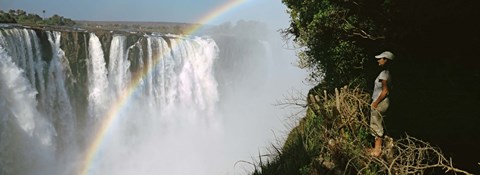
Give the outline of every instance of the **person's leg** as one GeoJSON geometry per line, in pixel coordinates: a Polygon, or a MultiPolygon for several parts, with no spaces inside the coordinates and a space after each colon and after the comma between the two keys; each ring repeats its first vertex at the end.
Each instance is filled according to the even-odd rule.
{"type": "Polygon", "coordinates": [[[373,109],[372,109],[370,122],[370,126],[372,131],[372,135],[376,137],[382,137],[384,133],[383,124],[382,126],[383,119],[381,115],[377,110],[373,109]]]}
{"type": "Polygon", "coordinates": [[[382,145],[383,139],[380,137],[376,137],[375,140],[374,147],[371,152],[371,155],[377,157],[379,157],[381,155],[382,151],[382,145]]]}
{"type": "Polygon", "coordinates": [[[381,150],[382,145],[383,127],[382,122],[382,118],[380,112],[375,109],[372,109],[371,114],[370,122],[370,126],[372,131],[372,135],[375,137],[374,146],[374,147],[368,150],[368,154],[376,157],[380,156],[382,149],[381,150]]]}
{"type": "Polygon", "coordinates": [[[377,109],[372,109],[371,114],[370,126],[373,132],[374,137],[375,135],[375,140],[374,147],[370,152],[371,155],[377,157],[381,155],[382,151],[382,146],[383,140],[382,138],[384,134],[383,121],[383,115],[385,115],[385,113],[389,106],[389,102],[388,98],[387,98],[378,105],[377,109]]]}

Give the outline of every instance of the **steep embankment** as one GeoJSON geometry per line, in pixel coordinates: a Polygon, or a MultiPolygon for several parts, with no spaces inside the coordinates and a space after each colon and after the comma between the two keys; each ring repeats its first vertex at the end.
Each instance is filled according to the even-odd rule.
{"type": "Polygon", "coordinates": [[[273,156],[265,161],[260,161],[253,175],[277,175],[282,174],[289,175],[348,174],[421,174],[428,172],[442,173],[451,172],[462,174],[470,174],[467,172],[453,167],[453,162],[442,154],[440,149],[433,147],[426,142],[407,135],[403,138],[396,140],[386,136],[384,140],[384,148],[381,157],[375,157],[368,155],[366,151],[370,146],[372,139],[368,123],[369,109],[369,95],[362,92],[358,89],[350,89],[346,87],[332,94],[315,90],[311,90],[306,108],[306,115],[290,133],[282,148],[274,146],[273,156]]]}

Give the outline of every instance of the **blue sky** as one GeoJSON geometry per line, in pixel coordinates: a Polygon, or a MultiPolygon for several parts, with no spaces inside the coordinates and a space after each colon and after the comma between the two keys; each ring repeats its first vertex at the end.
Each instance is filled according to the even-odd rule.
{"type": "MultiPolygon", "coordinates": [[[[42,16],[42,10],[46,10],[46,17],[56,14],[76,20],[121,21],[148,21],[171,22],[193,22],[203,15],[229,0],[134,0],[40,0],[0,0],[0,10],[21,9],[25,10],[29,13],[35,13],[42,16]]],[[[286,8],[281,2],[281,0],[248,0],[247,2],[228,11],[211,22],[213,24],[219,24],[228,21],[235,22],[239,20],[254,20],[266,23],[271,27],[275,29],[284,28],[288,26],[289,17],[286,12],[286,8]]]]}

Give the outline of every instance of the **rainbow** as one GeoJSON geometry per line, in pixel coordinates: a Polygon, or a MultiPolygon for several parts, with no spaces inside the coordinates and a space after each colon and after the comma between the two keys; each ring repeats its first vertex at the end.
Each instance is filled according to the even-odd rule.
{"type": "MultiPolygon", "coordinates": [[[[92,137],[90,143],[87,147],[84,158],[82,159],[78,175],[88,175],[89,173],[95,158],[102,145],[103,141],[112,125],[118,117],[123,108],[127,105],[132,96],[134,95],[138,88],[137,88],[141,82],[142,78],[150,74],[153,66],[154,68],[156,64],[158,64],[160,59],[156,59],[148,68],[147,66],[147,71],[139,71],[139,73],[132,75],[131,83],[121,92],[119,98],[114,102],[100,122],[96,133],[92,137]]],[[[189,35],[193,34],[200,29],[203,25],[207,24],[223,14],[247,2],[249,0],[228,0],[228,1],[218,6],[197,20],[196,24],[200,25],[193,25],[188,29],[187,29],[185,34],[189,35]]],[[[176,47],[172,45],[171,47],[176,47]]]]}

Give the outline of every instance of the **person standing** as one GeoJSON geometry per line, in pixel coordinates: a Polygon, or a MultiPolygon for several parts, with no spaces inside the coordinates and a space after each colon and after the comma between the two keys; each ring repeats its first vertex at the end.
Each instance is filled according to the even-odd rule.
{"type": "Polygon", "coordinates": [[[381,156],[382,150],[382,142],[384,133],[383,122],[383,116],[384,118],[387,110],[388,110],[390,101],[388,97],[391,86],[391,79],[389,67],[394,58],[394,54],[389,51],[385,51],[380,54],[374,57],[377,59],[378,64],[382,70],[375,80],[374,84],[374,88],[372,96],[371,111],[370,125],[372,132],[375,138],[374,148],[370,149],[370,155],[377,157],[381,156]]]}

